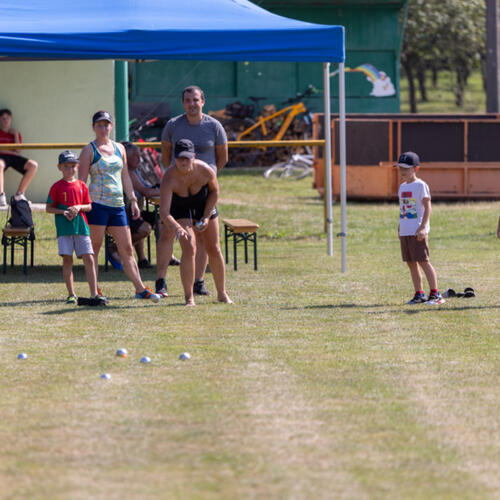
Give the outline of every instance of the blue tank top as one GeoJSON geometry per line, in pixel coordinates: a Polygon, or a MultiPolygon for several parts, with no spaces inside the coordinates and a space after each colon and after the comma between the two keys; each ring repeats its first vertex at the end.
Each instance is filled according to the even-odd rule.
{"type": "Polygon", "coordinates": [[[90,143],[93,151],[93,157],[89,172],[91,179],[89,187],[89,191],[92,201],[104,205],[114,207],[120,207],[124,206],[122,179],[123,161],[122,155],[115,142],[111,141],[114,147],[114,153],[109,156],[102,155],[93,141],[90,143]]]}

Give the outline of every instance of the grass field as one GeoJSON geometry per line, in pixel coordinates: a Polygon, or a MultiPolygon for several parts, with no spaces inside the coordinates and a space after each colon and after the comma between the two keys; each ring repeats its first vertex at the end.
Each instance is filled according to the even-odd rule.
{"type": "MultiPolygon", "coordinates": [[[[420,102],[420,93],[417,89],[417,107],[419,113],[486,113],[486,96],[483,87],[482,78],[479,70],[475,70],[471,75],[468,82],[464,97],[464,106],[461,108],[456,106],[453,90],[455,83],[455,75],[447,71],[439,71],[437,84],[434,88],[431,83],[430,73],[427,82],[428,102],[420,102]]],[[[403,75],[400,82],[401,98],[401,112],[406,113],[410,113],[408,81],[403,75]]]]}
{"type": "MultiPolygon", "coordinates": [[[[25,277],[19,267],[0,277],[0,498],[18,499],[287,498],[339,498],[484,499],[500,497],[500,310],[499,287],[500,241],[495,237],[500,202],[433,204],[431,250],[441,289],[475,287],[475,299],[451,299],[440,308],[404,305],[412,294],[409,274],[400,259],[397,237],[398,204],[348,203],[348,273],[341,274],[338,240],[333,258],[326,257],[321,205],[309,181],[269,181],[254,173],[227,171],[221,177],[222,200],[219,206],[222,217],[246,217],[259,222],[259,271],[243,263],[235,273],[229,265],[226,282],[235,306],[218,304],[213,297],[199,299],[197,308],[184,308],[178,268],[168,270],[170,297],[158,305],[132,300],[132,287],[119,271],[102,272],[100,283],[111,305],[96,310],[66,305],[51,216],[37,213],[36,268],[25,277]],[[122,346],[129,350],[129,359],[116,358],[114,351],[122,346]],[[178,354],[190,351],[191,361],[178,361],[178,354]],[[153,358],[150,365],[138,363],[143,354],[153,358]],[[105,371],[113,375],[109,382],[98,378],[105,371]],[[15,359],[20,351],[29,354],[26,361],[15,359]]],[[[77,293],[89,294],[81,266],[77,268],[77,293]]],[[[150,285],[156,276],[150,270],[142,275],[150,285]]],[[[334,206],[336,231],[340,210],[334,206]]],[[[206,284],[214,291],[210,275],[206,284]]]]}

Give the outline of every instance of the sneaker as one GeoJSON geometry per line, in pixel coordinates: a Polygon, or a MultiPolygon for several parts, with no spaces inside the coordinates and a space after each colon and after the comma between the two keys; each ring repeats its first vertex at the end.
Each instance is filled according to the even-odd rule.
{"type": "Polygon", "coordinates": [[[106,306],[108,303],[108,299],[102,295],[101,295],[98,294],[93,297],[93,300],[97,301],[97,305],[99,305],[106,306]]]}
{"type": "Polygon", "coordinates": [[[414,305],[427,302],[427,298],[426,298],[425,294],[421,294],[415,293],[414,297],[408,302],[406,303],[410,305],[414,305]]]}
{"type": "Polygon", "coordinates": [[[437,294],[433,294],[429,295],[428,302],[427,300],[427,305],[440,305],[446,302],[445,301],[445,300],[439,292],[437,294]]]}
{"type": "Polygon", "coordinates": [[[153,303],[157,303],[159,302],[161,297],[157,294],[152,292],[152,290],[148,287],[146,287],[144,291],[140,293],[136,293],[135,298],[140,299],[148,299],[152,301],[153,303]]]}
{"type": "Polygon", "coordinates": [[[98,288],[98,294],[93,297],[93,299],[97,299],[105,303],[106,305],[109,302],[107,298],[107,296],[106,298],[98,288]]]}
{"type": "Polygon", "coordinates": [[[155,293],[161,297],[163,298],[168,297],[166,280],[162,278],[160,278],[156,280],[155,285],[155,293]]]}
{"type": "Polygon", "coordinates": [[[7,206],[7,202],[5,193],[0,193],[0,207],[5,207],[7,206]]]}
{"type": "Polygon", "coordinates": [[[153,266],[149,261],[148,259],[143,259],[139,261],[138,262],[138,268],[143,269],[148,269],[153,268],[153,266]]]}
{"type": "Polygon", "coordinates": [[[75,295],[71,295],[67,297],[66,302],[68,304],[76,304],[77,302],[77,297],[75,295]]]}
{"type": "Polygon", "coordinates": [[[180,264],[180,260],[174,256],[172,256],[171,260],[169,262],[169,266],[179,266],[180,264]]]}
{"type": "Polygon", "coordinates": [[[197,295],[203,295],[207,296],[210,295],[209,291],[205,288],[204,280],[195,280],[194,282],[193,289],[193,293],[197,295]]]}

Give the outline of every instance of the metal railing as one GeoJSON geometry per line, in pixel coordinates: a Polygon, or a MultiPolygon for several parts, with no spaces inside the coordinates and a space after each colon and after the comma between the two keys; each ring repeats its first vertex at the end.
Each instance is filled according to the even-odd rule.
{"type": "MultiPolygon", "coordinates": [[[[325,140],[282,140],[276,141],[271,140],[267,141],[228,141],[228,148],[255,148],[278,147],[307,146],[325,146],[325,140]]],[[[18,143],[0,144],[0,150],[25,149],[81,149],[89,143],[87,142],[82,143],[76,142],[64,142],[60,143],[18,143]]],[[[156,141],[154,142],[135,142],[133,143],[142,148],[161,148],[161,142],[156,141]]]]}

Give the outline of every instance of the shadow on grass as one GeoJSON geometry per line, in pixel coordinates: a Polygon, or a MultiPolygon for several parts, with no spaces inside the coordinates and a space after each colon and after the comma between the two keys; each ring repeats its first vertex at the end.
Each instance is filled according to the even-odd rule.
{"type": "Polygon", "coordinates": [[[367,308],[386,307],[388,304],[363,304],[347,303],[342,304],[323,304],[319,305],[299,306],[281,307],[280,310],[292,310],[313,309],[337,309],[360,308],[367,308]]]}
{"type": "MultiPolygon", "coordinates": [[[[442,311],[440,312],[451,311],[480,310],[487,309],[500,309],[500,305],[481,305],[459,306],[445,306],[441,307],[429,306],[424,306],[420,308],[414,308],[414,307],[403,309],[387,309],[383,311],[375,311],[367,313],[369,314],[382,314],[394,312],[403,312],[407,314],[413,314],[425,312],[442,311]]],[[[343,304],[324,304],[320,305],[298,306],[283,307],[279,310],[295,310],[318,309],[356,309],[354,308],[365,309],[387,307],[392,307],[387,304],[365,304],[345,303],[343,304]]]]}
{"type": "MultiPolygon", "coordinates": [[[[35,266],[32,268],[28,267],[28,274],[23,274],[22,269],[22,265],[17,266],[9,267],[7,273],[0,275],[3,283],[53,283],[51,282],[63,283],[62,276],[62,267],[55,265],[35,266]]],[[[122,281],[127,281],[128,279],[122,270],[111,269],[106,272],[100,266],[99,273],[99,283],[122,281]]],[[[77,264],[73,268],[75,282],[86,282],[84,265],[77,264]]],[[[143,277],[151,273],[142,272],[143,277]]]]}
{"type": "Polygon", "coordinates": [[[457,311],[475,310],[492,309],[500,309],[500,305],[482,305],[480,306],[465,306],[443,307],[437,307],[429,306],[424,309],[419,308],[417,309],[407,309],[402,312],[409,314],[416,314],[418,313],[436,311],[436,312],[457,311]]]}

